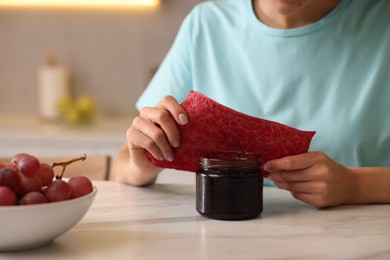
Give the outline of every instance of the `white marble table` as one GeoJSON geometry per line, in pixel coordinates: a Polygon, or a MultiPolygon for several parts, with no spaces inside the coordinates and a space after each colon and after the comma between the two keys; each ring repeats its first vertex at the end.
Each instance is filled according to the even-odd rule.
{"type": "Polygon", "coordinates": [[[74,228],[47,246],[28,251],[0,253],[0,259],[173,259],[321,259],[390,259],[390,205],[348,206],[324,210],[317,210],[294,199],[286,192],[273,188],[266,188],[264,192],[264,212],[257,219],[242,221],[221,221],[208,219],[200,216],[195,210],[195,201],[194,174],[167,170],[160,177],[157,184],[148,188],[138,188],[111,182],[97,181],[98,194],[89,212],[74,228]]]}

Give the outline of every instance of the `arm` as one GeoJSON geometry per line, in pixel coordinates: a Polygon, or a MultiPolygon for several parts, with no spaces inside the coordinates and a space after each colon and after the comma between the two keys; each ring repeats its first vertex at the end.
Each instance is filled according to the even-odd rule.
{"type": "Polygon", "coordinates": [[[341,205],[352,204],[390,203],[390,167],[371,167],[349,168],[337,163],[321,152],[309,152],[304,154],[294,156],[290,156],[275,160],[270,161],[265,164],[265,170],[270,171],[270,177],[274,182],[277,187],[290,191],[294,197],[315,207],[322,208],[341,205]]]}
{"type": "Polygon", "coordinates": [[[139,116],[134,119],[132,124],[127,131],[127,142],[123,145],[114,159],[110,174],[114,180],[120,182],[138,186],[143,186],[154,183],[161,169],[151,164],[147,156],[148,151],[152,156],[158,160],[164,160],[173,161],[173,147],[178,147],[180,144],[180,135],[177,124],[186,124],[188,121],[186,112],[172,96],[165,96],[156,107],[147,107],[142,109],[139,116]]]}
{"type": "Polygon", "coordinates": [[[390,203],[390,167],[363,167],[359,168],[351,168],[351,172],[355,177],[357,190],[352,203],[357,204],[387,203],[390,203]]]}
{"type": "Polygon", "coordinates": [[[155,167],[151,164],[145,166],[143,170],[142,167],[137,167],[131,162],[130,158],[130,154],[128,146],[126,142],[120,149],[117,154],[115,158],[113,159],[113,163],[111,169],[110,175],[112,179],[118,182],[129,184],[137,186],[145,186],[154,183],[160,170],[159,168],[155,167]]]}

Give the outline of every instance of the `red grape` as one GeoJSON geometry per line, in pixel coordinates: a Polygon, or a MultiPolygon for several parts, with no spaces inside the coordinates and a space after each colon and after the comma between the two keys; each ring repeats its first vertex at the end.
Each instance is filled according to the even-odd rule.
{"type": "Polygon", "coordinates": [[[30,156],[29,155],[28,153],[17,153],[19,154],[15,154],[11,159],[11,163],[14,164],[12,163],[17,163],[20,159],[26,156],[30,156]]]}
{"type": "Polygon", "coordinates": [[[51,166],[45,163],[41,163],[40,166],[39,171],[38,169],[37,175],[40,179],[42,183],[43,186],[48,186],[53,180],[55,174],[51,166]]]}
{"type": "Polygon", "coordinates": [[[48,202],[47,198],[40,192],[35,191],[31,192],[30,192],[23,196],[21,200],[20,201],[20,205],[38,204],[42,203],[46,203],[48,202]]]}
{"type": "Polygon", "coordinates": [[[16,205],[16,196],[14,191],[10,188],[5,186],[1,186],[0,189],[0,206],[7,206],[16,205]]]}
{"type": "Polygon", "coordinates": [[[11,164],[10,164],[13,168],[17,169],[17,166],[20,159],[30,155],[26,153],[19,153],[15,155],[11,158],[11,164]]]}
{"type": "Polygon", "coordinates": [[[20,175],[20,180],[16,188],[16,192],[21,195],[24,195],[30,192],[35,191],[41,191],[43,186],[42,187],[42,183],[38,176],[32,177],[34,178],[29,178],[21,174],[20,175]]]}
{"type": "Polygon", "coordinates": [[[55,175],[53,167],[57,166],[63,166],[62,173],[64,172],[66,166],[77,161],[86,160],[86,155],[68,161],[53,163],[53,166],[46,163],[41,163],[37,157],[26,153],[18,153],[12,157],[10,164],[0,163],[0,206],[5,205],[24,205],[62,201],[80,197],[92,192],[93,190],[92,182],[86,177],[82,176],[72,177],[68,181],[62,180],[62,174],[54,179],[55,175]]]}
{"type": "Polygon", "coordinates": [[[92,192],[93,188],[91,181],[86,177],[82,176],[76,176],[78,177],[73,177],[69,179],[68,183],[70,186],[72,190],[71,198],[77,198],[85,195],[91,192],[92,192]]]}
{"type": "Polygon", "coordinates": [[[64,180],[58,179],[49,184],[45,190],[44,188],[44,193],[49,202],[54,202],[59,201],[66,200],[70,199],[72,190],[71,189],[70,185],[66,182],[64,180]]]}
{"type": "Polygon", "coordinates": [[[14,156],[11,160],[11,164],[15,167],[16,167],[19,172],[28,177],[35,177],[40,167],[40,163],[38,159],[35,157],[31,155],[23,153],[14,156]]]}
{"type": "Polygon", "coordinates": [[[18,174],[13,169],[6,167],[2,168],[0,168],[0,186],[6,186],[14,190],[19,182],[20,178],[18,174]]]}

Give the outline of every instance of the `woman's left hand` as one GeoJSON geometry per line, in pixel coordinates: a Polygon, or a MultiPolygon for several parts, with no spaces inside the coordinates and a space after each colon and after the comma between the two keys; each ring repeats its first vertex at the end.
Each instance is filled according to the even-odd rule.
{"type": "Polygon", "coordinates": [[[295,198],[311,205],[317,208],[322,208],[346,204],[353,200],[356,184],[352,172],[344,166],[336,162],[323,153],[317,151],[313,151],[298,155],[290,156],[269,161],[264,165],[264,169],[270,173],[270,178],[278,188],[288,190],[295,198]]]}

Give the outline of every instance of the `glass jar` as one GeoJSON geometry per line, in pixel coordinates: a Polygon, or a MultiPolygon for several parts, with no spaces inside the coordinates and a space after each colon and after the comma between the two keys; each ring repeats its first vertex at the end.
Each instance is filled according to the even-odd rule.
{"type": "Polygon", "coordinates": [[[200,167],[196,173],[196,210],[203,216],[215,219],[228,220],[250,219],[258,216],[263,211],[263,176],[260,167],[260,159],[256,154],[252,153],[230,152],[223,152],[219,153],[209,154],[200,158],[200,167]]]}

